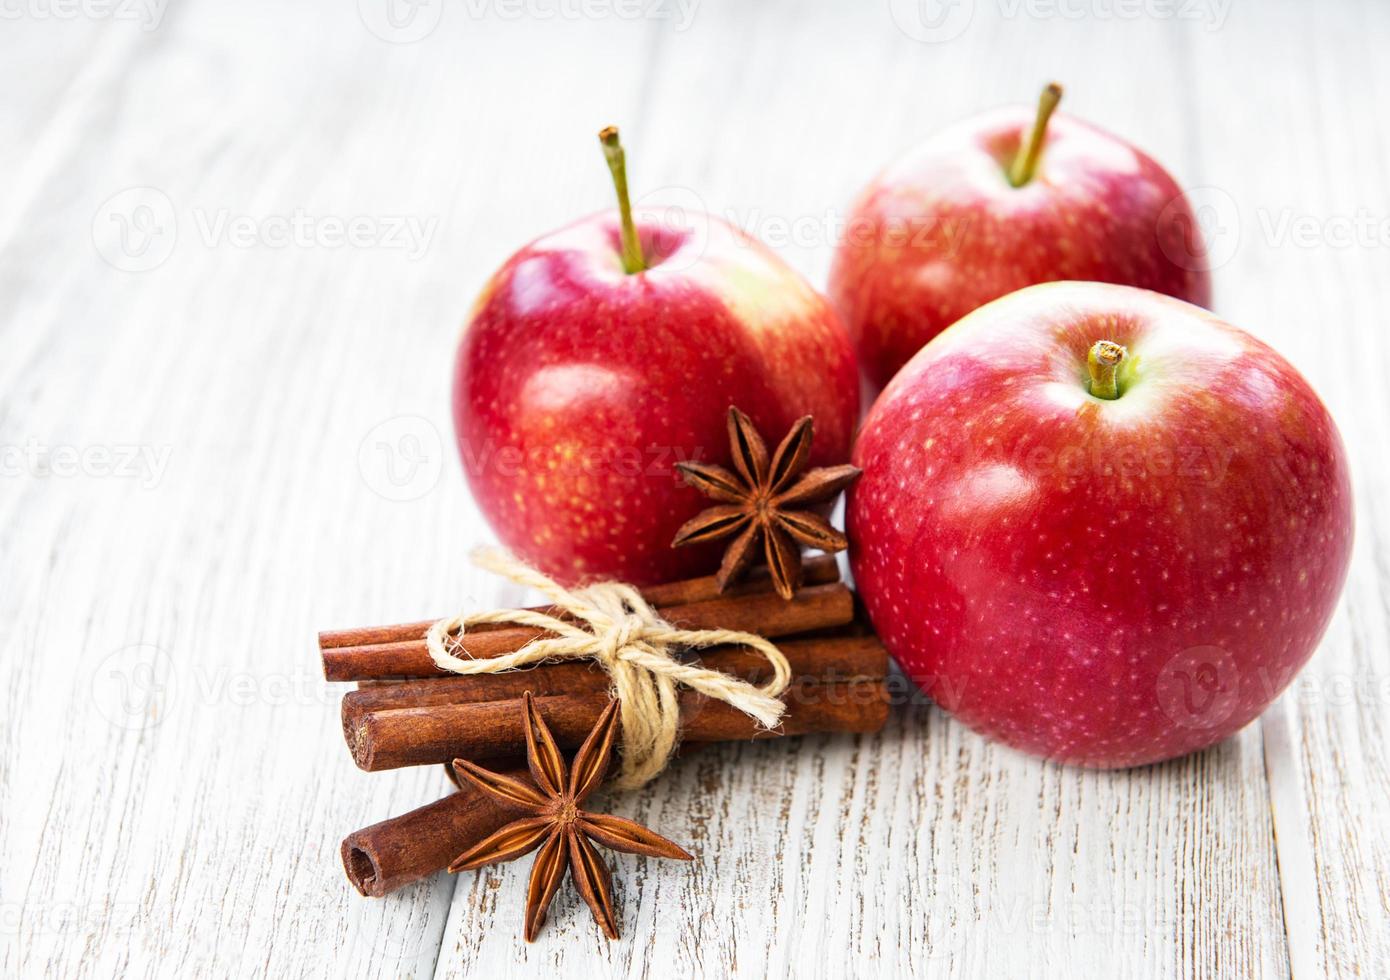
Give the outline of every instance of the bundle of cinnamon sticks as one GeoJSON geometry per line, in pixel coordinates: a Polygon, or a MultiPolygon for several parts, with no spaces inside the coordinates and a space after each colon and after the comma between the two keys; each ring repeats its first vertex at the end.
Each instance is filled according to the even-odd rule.
{"type": "MultiPolygon", "coordinates": [[[[601,667],[591,662],[543,663],[527,669],[467,676],[450,675],[435,666],[424,639],[432,621],[321,633],[319,642],[326,679],[359,682],[342,702],[343,733],[354,760],[366,772],[440,763],[463,757],[494,768],[520,765],[526,749],[519,699],[530,691],[562,749],[575,749],[609,701],[609,677],[601,667]]],[[[791,665],[794,680],[782,697],[788,708],[775,731],[762,730],[755,720],[722,702],[685,689],[680,700],[682,745],[825,732],[873,732],[883,727],[888,713],[887,652],[856,615],[853,592],[841,582],[833,556],[807,561],[804,586],[791,601],[777,596],[766,570],[758,570],[720,595],[711,576],[646,588],[642,594],[664,619],[680,628],[746,630],[774,640],[791,665]]],[[[439,801],[348,835],[341,848],[346,874],[362,895],[381,896],[447,866],[453,858],[516,816],[464,788],[439,801]]],[[[544,633],[527,627],[488,624],[469,628],[463,647],[476,658],[515,652],[544,633]]],[[[746,647],[727,646],[700,651],[699,664],[757,683],[768,679],[770,668],[764,656],[746,647]]]]}

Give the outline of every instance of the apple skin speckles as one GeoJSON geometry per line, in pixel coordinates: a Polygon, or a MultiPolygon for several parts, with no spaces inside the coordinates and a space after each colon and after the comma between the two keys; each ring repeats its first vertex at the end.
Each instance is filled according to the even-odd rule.
{"type": "Polygon", "coordinates": [[[1270,347],[1199,308],[1147,291],[1091,282],[1034,286],[987,305],[949,329],[910,361],[871,408],[852,460],[864,470],[846,505],[851,565],[867,611],[886,645],[907,673],[946,710],[979,732],[1030,753],[1090,767],[1133,766],[1171,758],[1214,744],[1248,723],[1279,695],[1311,655],[1332,614],[1345,579],[1353,536],[1351,491],[1344,448],[1330,415],[1302,376],[1270,347]],[[1135,367],[1117,400],[1096,399],[1085,388],[1087,350],[1102,338],[1126,345],[1135,367]]]}
{"type": "Polygon", "coordinates": [[[1207,260],[1191,204],[1173,178],[1156,162],[1120,139],[1060,112],[1051,117],[1037,173],[1029,183],[1014,188],[1005,173],[1035,115],[1033,107],[1011,107],[982,114],[941,132],[873,180],[854,202],[830,273],[829,294],[854,341],[865,376],[879,388],[925,344],[954,321],[987,302],[1034,283],[1063,280],[1087,280],[1132,285],[1161,292],[1205,307],[1211,303],[1211,286],[1207,260]]]}
{"type": "Polygon", "coordinates": [[[672,213],[637,214],[638,231],[651,267],[631,276],[621,269],[619,219],[613,210],[586,218],[528,245],[510,258],[488,283],[458,346],[452,408],[466,477],[481,509],[504,544],[543,571],[567,583],[613,578],[641,585],[711,572],[719,563],[718,545],[675,550],[669,544],[680,525],[704,508],[704,498],[680,479],[674,465],[683,459],[729,464],[725,416],[735,403],[772,439],[779,439],[802,414],[815,416],[811,467],[847,462],[859,405],[858,373],[848,336],[827,301],[761,244],[712,216],[691,216],[691,228],[676,226],[672,213]]]}

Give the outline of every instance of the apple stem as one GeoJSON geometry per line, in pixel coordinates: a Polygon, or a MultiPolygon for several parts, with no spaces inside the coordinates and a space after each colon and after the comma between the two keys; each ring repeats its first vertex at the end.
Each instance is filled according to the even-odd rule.
{"type": "Polygon", "coordinates": [[[1016,156],[1009,174],[1009,180],[1014,187],[1020,187],[1026,184],[1032,179],[1044,144],[1047,126],[1050,118],[1060,101],[1063,93],[1062,87],[1054,82],[1047,85],[1040,96],[1036,118],[1025,145],[1016,156]]]}
{"type": "Polygon", "coordinates": [[[1095,397],[1108,400],[1114,400],[1120,396],[1118,376],[1118,369],[1127,354],[1126,348],[1119,344],[1106,340],[1101,340],[1092,345],[1089,351],[1087,362],[1090,378],[1089,392],[1095,397]]]}
{"type": "Polygon", "coordinates": [[[619,132],[617,126],[608,126],[601,131],[599,136],[617,193],[621,222],[622,258],[623,268],[627,274],[639,273],[647,268],[633,220],[626,175],[625,153],[619,139],[619,132]]]}

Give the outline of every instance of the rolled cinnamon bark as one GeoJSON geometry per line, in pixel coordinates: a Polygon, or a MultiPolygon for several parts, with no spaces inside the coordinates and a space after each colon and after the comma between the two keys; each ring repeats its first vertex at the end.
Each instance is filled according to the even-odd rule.
{"type": "MultiPolygon", "coordinates": [[[[528,691],[537,696],[604,692],[611,688],[610,676],[594,661],[543,663],[530,668],[496,673],[377,683],[346,694],[341,704],[345,727],[367,712],[391,708],[421,707],[519,698],[528,691]]],[[[888,670],[888,653],[876,637],[860,634],[853,624],[822,636],[778,642],[778,648],[788,660],[793,676],[802,682],[834,683],[886,677],[888,670]]],[[[774,671],[764,655],[746,646],[725,646],[703,651],[692,663],[755,683],[765,682],[774,671]]]]}
{"type": "MultiPolygon", "coordinates": [[[[854,616],[854,600],[851,592],[844,584],[834,583],[804,588],[791,600],[784,600],[774,592],[754,593],[658,607],[660,614],[676,627],[686,629],[722,629],[754,632],[764,637],[773,638],[848,624],[854,616]]],[[[325,647],[321,650],[325,676],[330,681],[365,680],[398,677],[437,677],[448,672],[441,671],[433,661],[421,631],[421,638],[365,645],[325,647]]],[[[464,645],[469,655],[482,660],[516,651],[537,637],[549,634],[530,628],[511,626],[469,633],[464,645]]]]}
{"type": "MultiPolygon", "coordinates": [[[[355,761],[364,771],[379,771],[413,765],[425,765],[464,758],[483,763],[500,758],[512,758],[525,749],[520,700],[506,700],[367,711],[349,721],[344,733],[355,761]]],[[[878,730],[886,721],[889,698],[884,678],[846,683],[809,683],[794,685],[783,695],[788,707],[777,730],[763,730],[756,720],[725,703],[688,690],[680,692],[682,742],[729,741],[823,732],[869,732],[878,730]]],[[[575,749],[588,734],[611,698],[605,691],[538,696],[537,703],[561,748],[575,749]]]]}
{"type": "MultiPolygon", "coordinates": [[[[349,834],[342,842],[341,855],[347,877],[361,895],[380,897],[446,867],[462,852],[517,817],[517,813],[505,809],[472,788],[464,788],[438,801],[349,834]]],[[[529,779],[522,768],[508,773],[516,777],[529,779]]]]}
{"type": "MultiPolygon", "coordinates": [[[[774,592],[767,567],[759,566],[750,570],[745,578],[727,587],[721,595],[713,575],[656,585],[640,590],[644,599],[655,608],[661,609],[724,597],[729,598],[774,592]]],[[[432,620],[412,623],[320,632],[319,645],[322,650],[335,648],[369,646],[423,640],[430,627],[442,616],[432,620]]],[[[803,565],[803,587],[828,584],[839,581],[839,570],[834,555],[822,555],[806,559],[803,565]]],[[[488,632],[506,628],[505,624],[483,624],[470,629],[470,633],[488,632]]],[[[562,611],[552,606],[538,606],[529,610],[563,618],[562,611]]],[[[330,677],[330,681],[358,679],[330,677]]]]}

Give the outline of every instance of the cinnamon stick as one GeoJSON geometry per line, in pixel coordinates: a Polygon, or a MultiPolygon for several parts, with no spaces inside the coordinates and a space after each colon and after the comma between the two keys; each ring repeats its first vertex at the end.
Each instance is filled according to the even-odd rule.
{"type": "MultiPolygon", "coordinates": [[[[319,645],[322,650],[335,648],[369,646],[423,639],[429,629],[437,619],[413,623],[320,632],[319,645]]],[[[652,606],[659,609],[715,599],[721,597],[714,575],[651,586],[641,590],[642,597],[652,606]]],[[[839,569],[834,555],[821,555],[807,559],[803,564],[804,587],[810,587],[839,581],[839,569]]],[[[764,565],[750,570],[742,580],[726,587],[722,595],[729,598],[774,592],[770,574],[764,565]]],[[[470,629],[470,633],[485,632],[505,628],[505,624],[483,624],[470,629]]],[[[560,615],[561,611],[553,606],[537,606],[529,610],[549,615],[560,615]]],[[[331,680],[355,678],[330,678],[331,680]]]]}
{"type": "MultiPolygon", "coordinates": [[[[516,699],[528,691],[537,696],[604,692],[612,686],[610,676],[594,661],[543,663],[530,668],[483,675],[454,676],[379,683],[345,694],[341,710],[346,731],[363,714],[375,710],[516,699]]],[[[778,648],[787,659],[794,678],[829,683],[886,677],[889,655],[874,636],[861,634],[847,626],[829,635],[778,642],[778,648]]],[[[766,681],[772,674],[772,667],[762,654],[745,646],[725,646],[703,651],[693,663],[755,683],[766,681]]]]}
{"type": "MultiPolygon", "coordinates": [[[[517,756],[526,743],[519,700],[500,700],[368,711],[353,719],[345,732],[355,763],[366,772],[445,762],[458,757],[480,762],[517,756]]],[[[795,685],[783,696],[789,707],[776,731],[762,730],[756,720],[723,702],[686,690],[680,693],[681,739],[687,742],[729,741],[823,732],[875,732],[887,721],[888,693],[884,678],[844,683],[808,683],[795,685]]],[[[561,748],[575,749],[589,732],[610,700],[607,691],[538,696],[537,703],[561,748]]]]}
{"type": "MultiPolygon", "coordinates": [[[[656,606],[663,617],[677,627],[688,629],[723,629],[748,631],[772,638],[848,624],[854,616],[854,600],[851,591],[844,584],[832,583],[803,589],[791,600],[784,600],[771,591],[725,596],[671,606],[656,606]]],[[[325,677],[331,681],[365,680],[396,677],[437,677],[444,674],[431,659],[422,629],[417,638],[378,643],[325,647],[321,650],[325,677]]],[[[464,647],[472,657],[483,659],[513,652],[546,633],[531,628],[507,626],[469,633],[464,647]]]]}
{"type": "MultiPolygon", "coordinates": [[[[463,851],[515,818],[516,813],[498,805],[476,790],[466,787],[438,801],[349,834],[342,842],[341,855],[347,877],[361,895],[380,897],[444,868],[463,851]]],[[[524,769],[508,772],[515,778],[528,778],[524,769]]]]}

